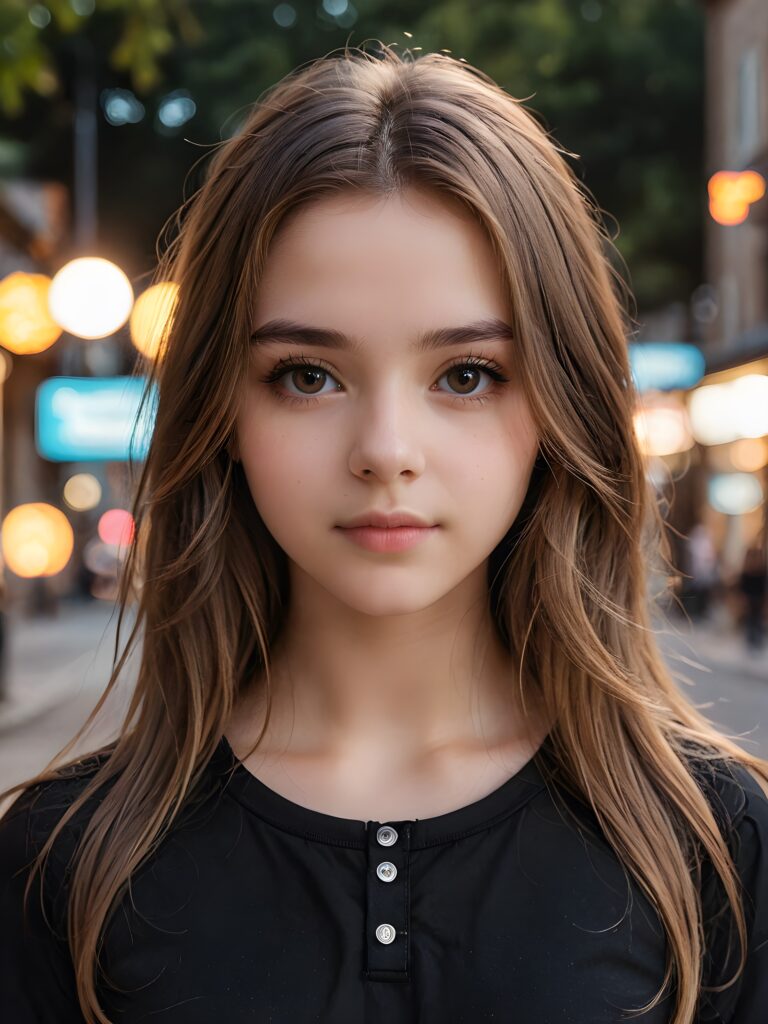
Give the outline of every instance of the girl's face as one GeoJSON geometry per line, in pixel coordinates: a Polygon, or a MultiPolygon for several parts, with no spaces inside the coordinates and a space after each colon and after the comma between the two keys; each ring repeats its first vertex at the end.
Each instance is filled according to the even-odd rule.
{"type": "Polygon", "coordinates": [[[320,199],[294,213],[280,228],[269,250],[252,323],[261,338],[252,342],[251,367],[237,421],[237,448],[253,499],[266,526],[290,560],[293,588],[305,573],[335,599],[360,612],[376,616],[406,614],[426,608],[465,585],[467,597],[476,598],[487,589],[485,561],[515,521],[526,491],[538,448],[537,432],[519,382],[517,342],[503,327],[509,312],[495,258],[483,230],[461,207],[419,190],[382,198],[347,194],[320,199]],[[415,546],[398,551],[371,551],[353,542],[340,524],[371,511],[409,510],[433,526],[415,546]],[[485,338],[467,335],[451,344],[418,344],[422,335],[480,325],[486,322],[485,338]]]}

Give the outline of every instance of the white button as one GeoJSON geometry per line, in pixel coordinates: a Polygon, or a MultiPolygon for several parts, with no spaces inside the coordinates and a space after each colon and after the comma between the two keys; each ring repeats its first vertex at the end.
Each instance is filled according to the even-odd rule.
{"type": "Polygon", "coordinates": [[[398,834],[396,830],[389,826],[381,826],[377,832],[377,839],[380,845],[385,846],[391,846],[397,842],[398,834]]]}
{"type": "Polygon", "coordinates": [[[391,882],[397,876],[397,868],[392,862],[384,861],[377,866],[377,874],[380,879],[385,882],[391,882]]]}
{"type": "Polygon", "coordinates": [[[396,934],[395,928],[392,925],[385,923],[378,925],[376,932],[376,938],[383,944],[389,944],[394,941],[396,934]]]}

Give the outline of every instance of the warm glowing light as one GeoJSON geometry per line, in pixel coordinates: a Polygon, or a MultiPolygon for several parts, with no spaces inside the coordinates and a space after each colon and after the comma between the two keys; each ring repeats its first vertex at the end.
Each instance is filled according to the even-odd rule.
{"type": "Polygon", "coordinates": [[[748,473],[725,473],[711,477],[708,486],[708,498],[710,505],[718,511],[728,515],[740,515],[755,511],[763,502],[763,494],[761,485],[757,477],[748,473]]]}
{"type": "Polygon", "coordinates": [[[734,442],[730,451],[730,461],[734,468],[746,472],[755,472],[768,465],[768,441],[764,438],[743,438],[734,442]]]}
{"type": "Polygon", "coordinates": [[[691,392],[689,410],[694,437],[702,444],[710,445],[727,443],[742,438],[756,438],[768,434],[768,374],[748,374],[723,383],[702,386],[691,392]]]}
{"type": "Polygon", "coordinates": [[[63,496],[67,505],[75,511],[85,511],[93,509],[99,504],[102,494],[101,484],[95,476],[89,473],[79,473],[70,477],[66,482],[63,489],[63,496]]]}
{"type": "Polygon", "coordinates": [[[93,257],[82,257],[74,260],[62,267],[54,277],[50,288],[49,307],[53,316],[60,326],[74,335],[88,339],[102,338],[112,334],[127,322],[133,305],[133,291],[130,281],[120,268],[105,259],[93,257]]]}
{"type": "Polygon", "coordinates": [[[710,213],[714,220],[723,225],[733,225],[741,223],[747,218],[750,205],[756,202],[764,196],[766,189],[765,179],[757,171],[719,171],[710,178],[708,185],[710,213]]]}
{"type": "Polygon", "coordinates": [[[162,282],[150,287],[137,298],[130,319],[130,333],[133,344],[147,359],[155,359],[162,340],[170,325],[178,297],[178,285],[173,282],[162,282]]]}
{"type": "Polygon", "coordinates": [[[0,282],[0,344],[13,353],[23,355],[41,352],[52,346],[61,335],[62,328],[52,317],[48,307],[51,279],[45,274],[32,274],[18,271],[10,274],[0,282]]]}
{"type": "Polygon", "coordinates": [[[134,519],[128,511],[121,509],[110,509],[100,517],[97,530],[99,538],[105,543],[115,546],[128,546],[134,539],[134,519]]]}
{"type": "Polygon", "coordinates": [[[3,521],[1,537],[3,554],[7,567],[18,576],[28,578],[45,577],[55,575],[65,567],[72,554],[74,542],[73,530],[65,514],[53,506],[43,503],[31,503],[17,506],[8,513],[3,521]]]}
{"type": "Polygon", "coordinates": [[[689,450],[694,443],[689,424],[686,409],[681,403],[666,399],[643,405],[637,409],[633,416],[634,428],[641,450],[646,456],[657,456],[670,455],[689,450]]]}

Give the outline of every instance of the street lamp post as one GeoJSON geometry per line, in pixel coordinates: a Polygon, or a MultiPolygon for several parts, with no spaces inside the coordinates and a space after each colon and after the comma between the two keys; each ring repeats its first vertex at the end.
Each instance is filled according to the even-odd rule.
{"type": "MultiPolygon", "coordinates": [[[[6,592],[2,551],[0,546],[0,702],[7,698],[7,653],[5,637],[5,614],[6,592]]],[[[6,377],[10,370],[10,357],[0,350],[0,457],[4,451],[4,385],[6,377]]],[[[4,473],[5,461],[3,457],[0,461],[0,524],[4,519],[4,473]]]]}

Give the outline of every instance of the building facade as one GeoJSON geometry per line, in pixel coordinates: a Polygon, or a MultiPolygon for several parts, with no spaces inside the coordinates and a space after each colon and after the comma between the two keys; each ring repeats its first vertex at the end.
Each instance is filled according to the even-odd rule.
{"type": "MultiPolygon", "coordinates": [[[[707,6],[706,164],[707,178],[722,170],[739,171],[754,170],[768,178],[768,5],[765,0],[710,0],[707,6]]],[[[721,225],[711,215],[707,218],[706,245],[707,279],[715,288],[717,310],[706,337],[707,364],[714,370],[768,358],[768,194],[749,206],[747,217],[741,224],[721,225]]]]}

